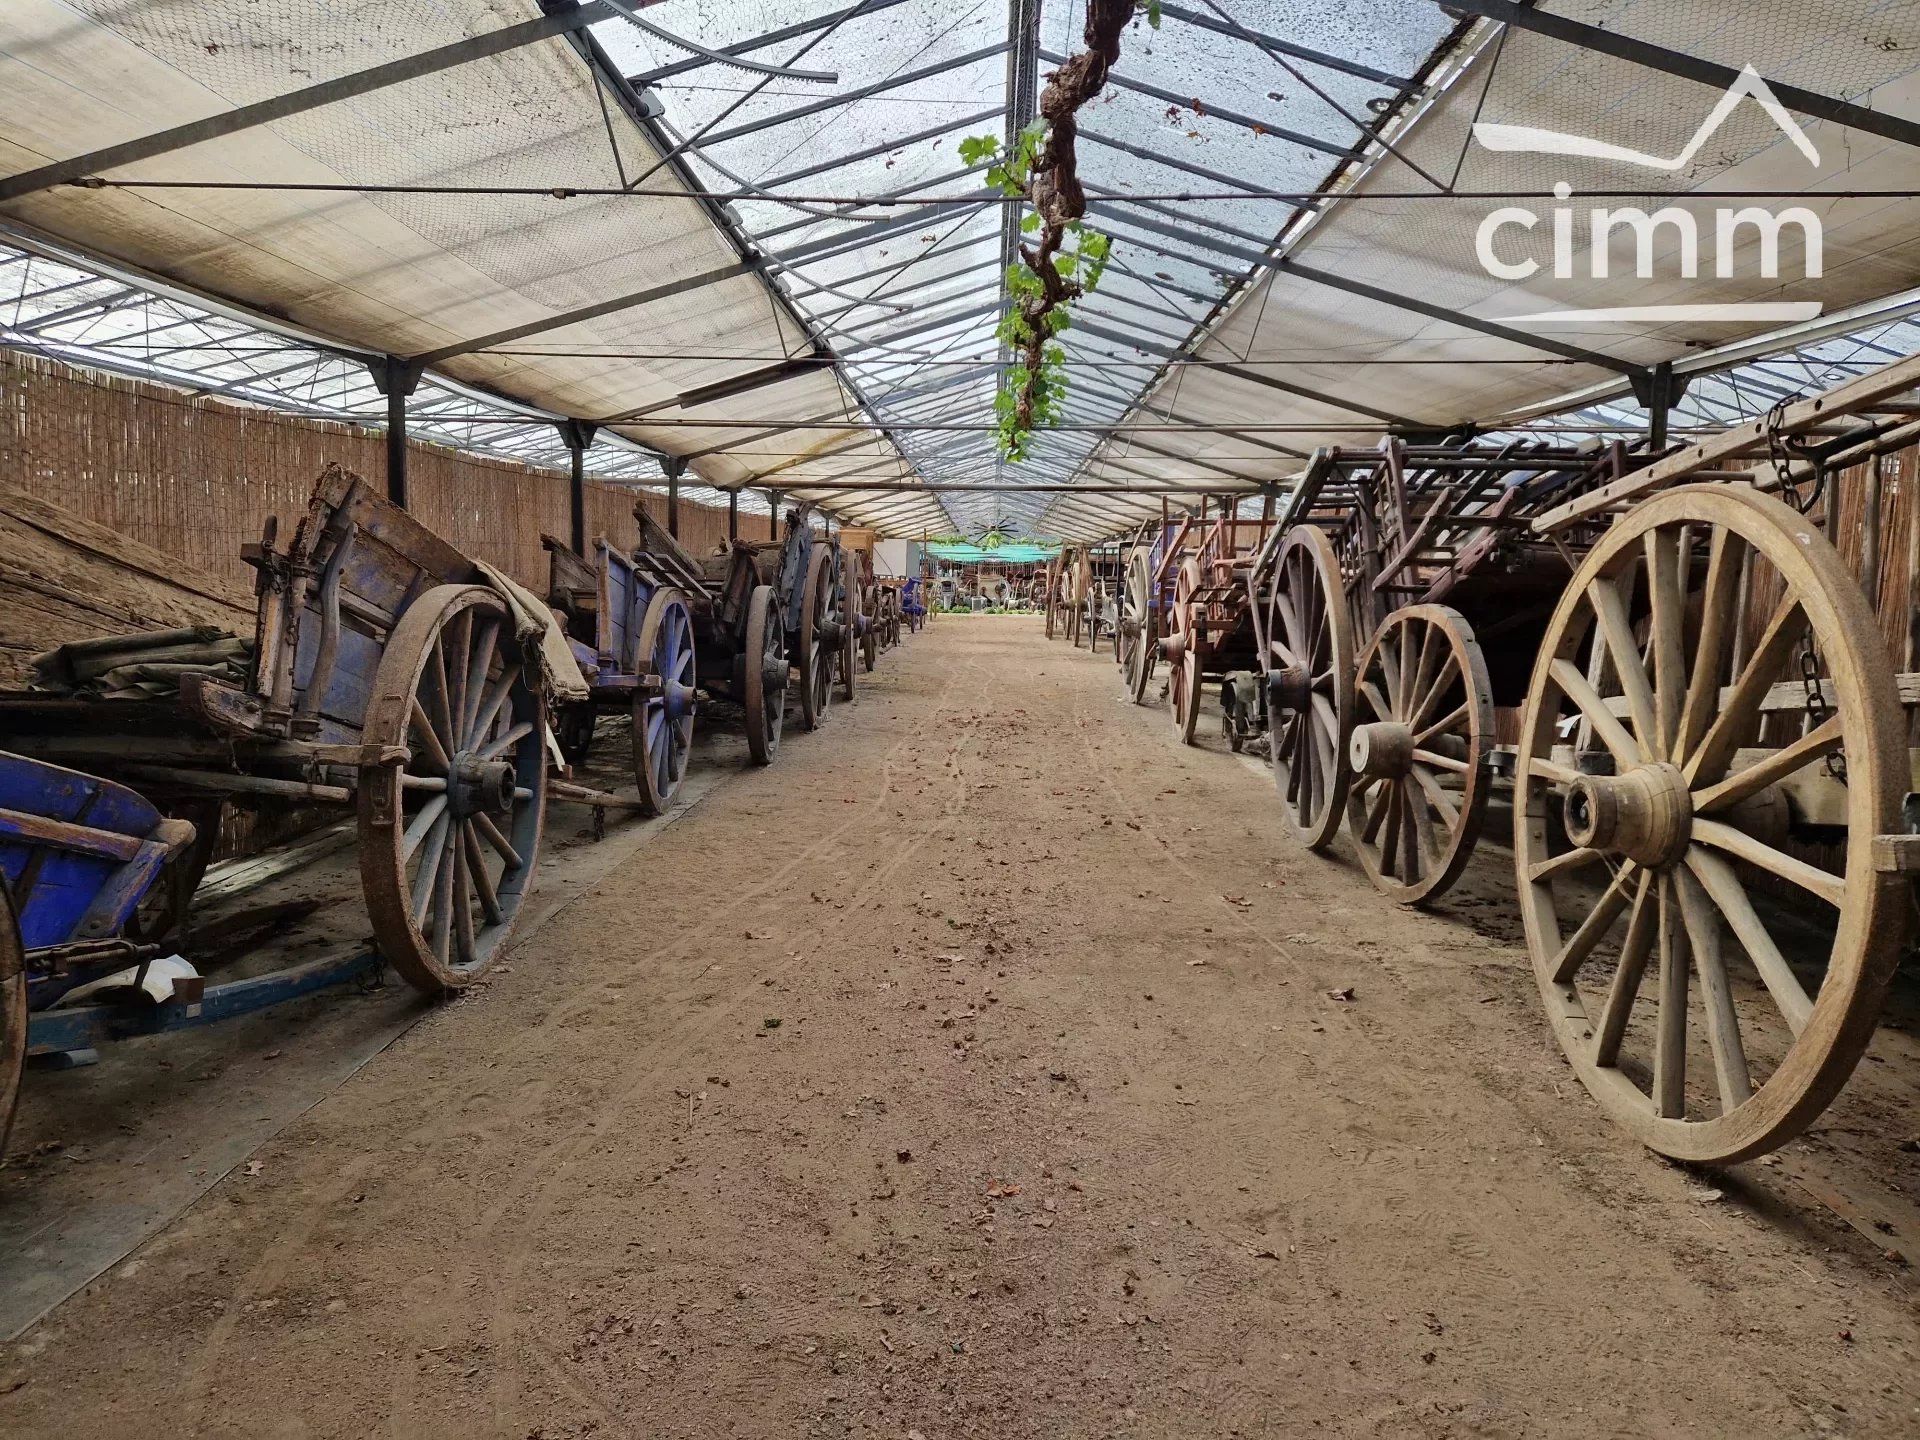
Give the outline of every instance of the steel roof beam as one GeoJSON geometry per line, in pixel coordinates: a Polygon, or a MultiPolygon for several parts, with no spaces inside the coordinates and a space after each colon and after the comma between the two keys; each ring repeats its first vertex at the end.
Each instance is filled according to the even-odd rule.
{"type": "MultiPolygon", "coordinates": [[[[44,165],[0,180],[0,204],[85,176],[143,161],[466,64],[581,30],[615,15],[605,4],[590,3],[418,53],[128,141],[44,165]]],[[[628,0],[634,8],[643,8],[660,0],[628,0]]]]}
{"type": "Polygon", "coordinates": [[[754,238],[761,245],[779,236],[837,221],[886,202],[904,199],[921,190],[933,190],[983,172],[989,168],[985,163],[946,172],[938,176],[919,181],[833,207],[833,213],[812,215],[756,234],[754,238]]]}
{"type": "MultiPolygon", "coordinates": [[[[1231,123],[1259,134],[1290,142],[1347,161],[1360,159],[1362,151],[1360,146],[1341,146],[1314,136],[1217,106],[1203,97],[1183,95],[1110,71],[1107,78],[1110,84],[1186,109],[1197,108],[1208,117],[1231,123]]],[[[1042,48],[1040,58],[1050,64],[1066,64],[1068,57],[1042,48]]]]}
{"type": "Polygon", "coordinates": [[[788,268],[815,262],[854,249],[862,248],[875,241],[900,232],[920,228],[936,220],[953,218],[956,208],[968,218],[997,201],[983,199],[974,207],[928,206],[889,219],[866,222],[840,235],[823,238],[789,250],[772,252],[781,265],[788,268]]]}
{"type": "Polygon", "coordinates": [[[1223,171],[1215,170],[1083,128],[1078,131],[1078,140],[1124,153],[1149,162],[1234,189],[1256,192],[1252,198],[1267,199],[1295,210],[1302,208],[1294,202],[1273,200],[1271,196],[1262,194],[1268,187],[1223,171]]]}
{"type": "MultiPolygon", "coordinates": [[[[885,307],[905,297],[985,271],[998,269],[997,258],[990,258],[982,262],[925,280],[899,290],[876,291],[872,297],[846,304],[835,310],[821,312],[814,317],[821,324],[828,325],[844,316],[859,310],[876,306],[885,307]]],[[[931,303],[942,303],[960,296],[956,294],[931,303]]]]}
{"type": "Polygon", "coordinates": [[[947,60],[886,76],[867,85],[723,130],[711,132],[702,137],[701,146],[710,148],[797,120],[829,112],[858,101],[927,79],[945,75],[956,69],[1001,55],[1006,49],[1005,42],[1000,42],[947,60]]]}
{"type": "MultiPolygon", "coordinates": [[[[1638,375],[1642,368],[1611,356],[1527,332],[1304,265],[1287,257],[1225,241],[1208,241],[1208,246],[1255,266],[1264,266],[1395,308],[1422,315],[1537,350],[1541,350],[1626,375],[1638,375]]],[[[1179,228],[1134,214],[1114,217],[1148,231],[1185,239],[1179,228]]],[[[1183,215],[1189,225],[1197,223],[1217,231],[1224,228],[1206,220],[1183,215]]]]}
{"type": "Polygon", "coordinates": [[[996,105],[957,119],[947,121],[901,137],[895,137],[850,153],[836,155],[824,161],[768,179],[756,181],[756,188],[772,191],[778,187],[826,173],[927,140],[939,138],[960,129],[966,129],[1001,116],[1001,107],[996,105]]]}
{"type": "MultiPolygon", "coordinates": [[[[845,9],[792,24],[720,47],[712,47],[718,54],[739,56],[855,18],[865,18],[895,8],[909,0],[864,0],[845,9]]],[[[692,56],[648,71],[626,76],[627,82],[638,89],[674,76],[718,63],[704,56],[692,56]]]]}
{"type": "MultiPolygon", "coordinates": [[[[882,344],[890,344],[899,339],[937,331],[961,323],[997,313],[997,301],[924,321],[892,332],[883,340],[863,341],[846,347],[846,353],[850,354],[882,344]]],[[[841,334],[858,335],[858,329],[835,332],[841,334]]]]}
{"type": "MultiPolygon", "coordinates": [[[[907,269],[923,261],[934,251],[930,250],[903,260],[891,260],[884,264],[832,280],[833,289],[841,289],[907,269]]],[[[789,270],[788,274],[793,278],[807,283],[811,288],[792,297],[798,300],[807,301],[833,292],[818,284],[802,270],[789,270]]],[[[951,258],[975,247],[993,241],[996,237],[989,233],[968,238],[952,249],[939,252],[946,258],[951,258]]]]}
{"type": "MultiPolygon", "coordinates": [[[[787,459],[767,470],[753,473],[738,482],[737,489],[761,483],[768,479],[822,459],[836,457],[863,444],[884,443],[878,436],[864,434],[821,449],[787,459]]],[[[897,454],[874,457],[867,465],[848,473],[866,473],[882,465],[904,465],[903,456],[897,454]]]]}
{"type": "Polygon", "coordinates": [[[1246,41],[1328,69],[1376,82],[1401,92],[1412,86],[1415,81],[1387,73],[1346,58],[1327,54],[1253,30],[1249,27],[1224,21],[1163,0],[1160,8],[1163,16],[1175,18],[1184,24],[1246,41]]]}
{"type": "Polygon", "coordinates": [[[409,367],[424,369],[457,357],[565,327],[762,271],[766,262],[759,260],[743,260],[617,297],[443,347],[411,357],[409,367]]]}
{"type": "MultiPolygon", "coordinates": [[[[1444,0],[1445,9],[1476,15],[1650,69],[1723,90],[1738,82],[1740,70],[1633,38],[1623,34],[1504,0],[1444,0]]],[[[1920,123],[1771,79],[1767,85],[1782,104],[1801,113],[1911,146],[1920,146],[1920,123]]]]}

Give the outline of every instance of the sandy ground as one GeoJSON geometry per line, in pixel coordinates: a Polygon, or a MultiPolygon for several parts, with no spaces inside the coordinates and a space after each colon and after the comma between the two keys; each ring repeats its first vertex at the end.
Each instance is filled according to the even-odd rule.
{"type": "MultiPolygon", "coordinates": [[[[1111,661],[1043,641],[1037,620],[951,618],[898,650],[820,736],[793,736],[774,769],[743,775],[560,911],[488,987],[419,1024],[134,1255],[0,1354],[0,1431],[10,1436],[981,1436],[1912,1434],[1920,1430],[1919,1334],[1908,1271],[1755,1167],[1738,1177],[1689,1174],[1641,1151],[1603,1122],[1539,1023],[1523,955],[1473,901],[1432,917],[1395,912],[1345,863],[1299,852],[1257,777],[1222,749],[1179,750],[1162,711],[1125,705],[1111,661]]],[[[1914,1189],[1920,1162],[1884,1136],[1883,1190],[1914,1189]]],[[[1494,906],[1500,855],[1477,883],[1494,906]]],[[[1829,1126],[1865,1129],[1843,1101],[1829,1126]]]]}

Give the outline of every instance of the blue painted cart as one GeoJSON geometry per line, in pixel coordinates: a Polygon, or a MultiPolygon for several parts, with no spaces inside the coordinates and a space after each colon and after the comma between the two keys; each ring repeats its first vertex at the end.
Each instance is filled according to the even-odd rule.
{"type": "MultiPolygon", "coordinates": [[[[0,728],[11,751],[100,777],[175,809],[232,805],[276,815],[297,808],[349,807],[357,813],[362,883],[378,948],[411,984],[431,994],[470,985],[502,951],[531,885],[541,837],[546,784],[544,675],[525,618],[481,567],[348,472],[328,466],[288,544],[279,544],[274,522],[246,557],[258,573],[256,626],[249,640],[219,639],[219,666],[157,661],[155,641],[192,655],[196,633],[107,637],[66,645],[44,660],[64,688],[0,693],[0,728]],[[129,673],[152,686],[122,685],[114,677],[129,673]]],[[[16,795],[18,812],[61,817],[56,796],[16,795]]],[[[192,875],[218,827],[207,824],[186,870],[192,875]]]]}
{"type": "Polygon", "coordinates": [[[591,564],[553,536],[542,535],[550,566],[549,603],[564,622],[591,692],[587,700],[560,708],[555,722],[567,759],[576,764],[586,756],[600,712],[619,709],[630,713],[633,767],[642,813],[659,816],[670,805],[686,773],[694,730],[697,676],[692,593],[643,552],[630,556],[600,537],[593,543],[591,564]]]}
{"type": "Polygon", "coordinates": [[[190,1027],[257,1010],[378,969],[378,958],[365,951],[214,985],[197,976],[174,979],[167,997],[153,1002],[141,988],[150,965],[167,947],[126,938],[130,923],[171,865],[180,863],[194,847],[196,828],[185,820],[164,818],[151,802],[125,786],[25,756],[0,751],[0,985],[0,1149],[11,1122],[27,1057],[90,1051],[104,1040],[190,1027]],[[131,970],[130,984],[103,990],[98,1001],[61,1006],[63,1000],[84,985],[131,970]]]}

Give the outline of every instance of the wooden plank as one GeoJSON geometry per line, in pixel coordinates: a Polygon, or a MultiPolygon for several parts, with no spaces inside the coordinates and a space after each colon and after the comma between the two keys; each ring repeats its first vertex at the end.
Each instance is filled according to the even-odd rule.
{"type": "Polygon", "coordinates": [[[1855,415],[1884,400],[1920,385],[1920,354],[1895,361],[1819,395],[1787,407],[1775,427],[1765,417],[1736,426],[1706,440],[1681,449],[1651,465],[1540,515],[1534,522],[1535,533],[1546,534],[1641,499],[1659,489],[1684,481],[1723,460],[1758,450],[1764,454],[1770,429],[1781,434],[1796,434],[1839,416],[1855,415]]]}

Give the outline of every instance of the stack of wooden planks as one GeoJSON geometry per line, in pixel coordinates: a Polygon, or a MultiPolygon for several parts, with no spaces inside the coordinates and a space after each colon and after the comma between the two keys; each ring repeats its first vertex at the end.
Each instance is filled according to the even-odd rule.
{"type": "Polygon", "coordinates": [[[0,485],[0,688],[26,685],[32,657],[72,641],[110,634],[205,627],[250,638],[255,622],[252,596],[227,580],[193,574],[177,559],[23,491],[0,485]]]}

